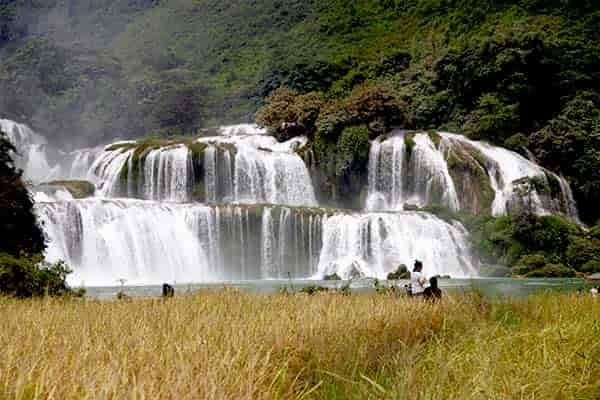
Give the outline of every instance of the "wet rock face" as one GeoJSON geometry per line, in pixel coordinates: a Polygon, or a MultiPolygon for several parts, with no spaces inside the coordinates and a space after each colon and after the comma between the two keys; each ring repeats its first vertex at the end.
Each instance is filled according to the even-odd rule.
{"type": "Polygon", "coordinates": [[[474,214],[490,213],[494,195],[483,161],[483,155],[476,149],[468,144],[462,145],[453,145],[447,141],[443,141],[441,150],[448,165],[449,172],[455,185],[461,208],[474,214]]]}
{"type": "Polygon", "coordinates": [[[94,184],[88,181],[78,180],[61,180],[59,181],[54,181],[38,185],[34,189],[34,191],[42,190],[43,191],[54,191],[55,193],[60,190],[64,190],[68,191],[71,196],[75,199],[81,199],[90,197],[94,196],[96,188],[94,184]]]}

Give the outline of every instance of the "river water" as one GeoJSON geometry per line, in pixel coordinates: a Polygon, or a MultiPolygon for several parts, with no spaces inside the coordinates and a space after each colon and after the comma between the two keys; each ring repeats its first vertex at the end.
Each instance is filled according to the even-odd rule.
{"type": "MultiPolygon", "coordinates": [[[[557,278],[531,278],[527,279],[511,278],[479,278],[475,279],[439,279],[439,285],[444,293],[457,294],[463,292],[475,290],[487,297],[493,299],[512,298],[516,299],[547,292],[560,293],[576,292],[587,288],[586,283],[583,279],[557,278]]],[[[175,285],[176,294],[192,294],[204,290],[222,290],[226,288],[239,290],[245,292],[259,294],[275,294],[283,290],[296,292],[305,287],[316,285],[334,289],[338,289],[348,282],[336,281],[292,280],[254,280],[252,281],[230,281],[206,284],[180,285],[175,285]]],[[[162,287],[157,285],[137,286],[86,287],[86,297],[93,299],[107,300],[114,299],[121,290],[130,297],[157,297],[161,295],[162,287]]],[[[365,293],[374,292],[374,281],[370,279],[364,279],[351,282],[350,288],[353,293],[365,293]]],[[[393,282],[380,281],[383,286],[395,285],[400,288],[409,283],[406,279],[393,282]]]]}

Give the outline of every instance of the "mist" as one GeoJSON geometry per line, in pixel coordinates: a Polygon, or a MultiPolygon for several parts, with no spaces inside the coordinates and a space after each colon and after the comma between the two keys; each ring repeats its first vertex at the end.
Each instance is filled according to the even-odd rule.
{"type": "Polygon", "coordinates": [[[124,2],[115,0],[57,1],[28,1],[4,1],[0,7],[0,117],[28,124],[52,144],[68,150],[105,143],[117,138],[137,137],[161,130],[177,134],[193,132],[203,125],[201,113],[203,89],[194,84],[188,84],[185,72],[173,72],[168,80],[156,79],[151,84],[147,81],[156,78],[153,65],[160,62],[160,54],[149,54],[156,60],[150,60],[150,70],[140,72],[128,70],[115,50],[116,43],[131,22],[149,12],[158,4],[157,0],[140,0],[124,2]]]}

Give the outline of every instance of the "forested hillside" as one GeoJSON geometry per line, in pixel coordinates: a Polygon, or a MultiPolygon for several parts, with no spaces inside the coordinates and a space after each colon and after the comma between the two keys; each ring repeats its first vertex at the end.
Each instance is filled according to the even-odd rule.
{"type": "MultiPolygon", "coordinates": [[[[584,219],[594,222],[600,215],[595,205],[600,198],[600,3],[593,0],[515,0],[511,1],[433,0],[324,0],[320,1],[234,0],[134,0],[2,0],[0,10],[0,115],[30,124],[58,142],[73,145],[102,142],[114,137],[190,133],[217,123],[254,120],[254,113],[277,88],[284,86],[290,99],[309,93],[300,99],[308,109],[301,131],[309,134],[325,153],[341,153],[334,163],[352,174],[364,170],[366,138],[395,124],[411,129],[444,129],[466,133],[536,157],[542,164],[567,177],[572,184],[584,219]],[[342,140],[344,128],[366,126],[369,132],[350,129],[342,140]],[[363,104],[382,105],[374,108],[360,109],[363,104]],[[316,115],[326,122],[316,127],[316,115]]],[[[297,121],[294,113],[263,119],[265,125],[297,121]]]]}

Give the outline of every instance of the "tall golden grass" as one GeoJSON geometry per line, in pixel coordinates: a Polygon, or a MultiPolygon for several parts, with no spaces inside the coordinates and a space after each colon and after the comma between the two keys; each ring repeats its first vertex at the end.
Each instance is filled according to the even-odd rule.
{"type": "Polygon", "coordinates": [[[225,290],[178,297],[169,300],[141,299],[126,301],[30,300],[0,299],[0,398],[38,399],[264,399],[386,398],[397,399],[600,399],[600,301],[583,295],[541,295],[526,300],[491,303],[476,294],[452,296],[437,304],[377,294],[258,295],[225,290]]]}

